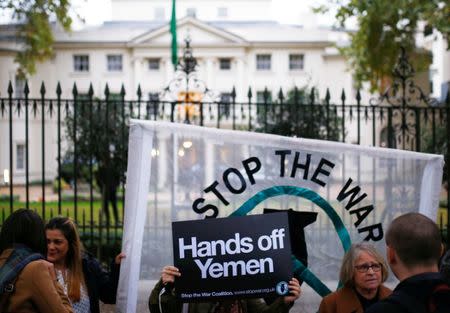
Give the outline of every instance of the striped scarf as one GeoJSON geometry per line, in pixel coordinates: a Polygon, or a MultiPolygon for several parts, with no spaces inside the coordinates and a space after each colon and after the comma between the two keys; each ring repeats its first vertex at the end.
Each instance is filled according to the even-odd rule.
{"type": "Polygon", "coordinates": [[[14,288],[14,283],[16,278],[24,267],[29,263],[36,260],[43,259],[45,258],[39,253],[33,253],[33,251],[27,247],[23,245],[16,245],[11,254],[6,261],[3,266],[0,267],[0,295],[13,292],[14,288]]]}

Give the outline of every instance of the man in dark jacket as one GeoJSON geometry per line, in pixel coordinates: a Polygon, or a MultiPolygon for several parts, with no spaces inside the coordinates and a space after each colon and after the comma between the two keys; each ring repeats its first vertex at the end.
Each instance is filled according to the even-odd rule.
{"type": "Polygon", "coordinates": [[[418,213],[408,213],[393,220],[386,233],[387,259],[393,273],[400,281],[391,296],[371,306],[366,313],[407,313],[450,312],[450,289],[439,272],[438,264],[443,248],[438,227],[430,218],[418,213]]]}

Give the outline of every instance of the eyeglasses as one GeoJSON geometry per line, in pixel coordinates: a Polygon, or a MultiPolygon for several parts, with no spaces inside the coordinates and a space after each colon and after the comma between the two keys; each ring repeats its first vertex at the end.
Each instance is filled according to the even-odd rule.
{"type": "Polygon", "coordinates": [[[363,273],[367,273],[370,268],[375,272],[379,272],[381,269],[381,264],[379,263],[374,263],[372,264],[366,264],[356,265],[355,267],[358,272],[363,273]]]}

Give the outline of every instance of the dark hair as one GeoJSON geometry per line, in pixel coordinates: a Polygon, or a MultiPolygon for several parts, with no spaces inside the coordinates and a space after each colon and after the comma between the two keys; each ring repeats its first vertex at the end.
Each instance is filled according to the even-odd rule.
{"type": "Polygon", "coordinates": [[[423,265],[429,266],[438,264],[441,254],[441,238],[439,230],[435,222],[426,216],[419,213],[408,213],[398,217],[391,222],[386,235],[386,244],[395,250],[398,256],[404,264],[408,267],[423,265]]]}
{"type": "Polygon", "coordinates": [[[47,245],[44,227],[44,223],[40,216],[32,210],[24,209],[20,209],[14,212],[4,221],[0,234],[0,254],[6,249],[11,248],[16,244],[23,244],[29,248],[34,252],[40,253],[46,256],[47,252],[47,245]]]}
{"type": "Polygon", "coordinates": [[[69,246],[65,261],[66,266],[69,270],[69,274],[68,295],[71,300],[75,302],[79,301],[81,296],[80,287],[85,284],[82,267],[82,262],[83,246],[80,240],[76,225],[70,218],[64,217],[56,217],[47,222],[45,229],[48,230],[59,230],[68,242],[68,246],[69,246]]]}

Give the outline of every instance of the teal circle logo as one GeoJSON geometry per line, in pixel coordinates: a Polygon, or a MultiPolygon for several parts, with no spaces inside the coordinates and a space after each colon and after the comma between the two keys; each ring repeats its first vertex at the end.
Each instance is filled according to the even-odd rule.
{"type": "MultiPolygon", "coordinates": [[[[294,186],[274,186],[259,192],[249,199],[229,216],[244,216],[250,212],[260,203],[269,198],[282,195],[286,195],[295,196],[306,199],[314,203],[323,210],[325,214],[329,217],[341,242],[344,252],[346,252],[350,248],[351,242],[350,236],[341,219],[328,202],[318,194],[312,190],[305,188],[294,186]]],[[[293,272],[304,281],[321,296],[323,297],[331,293],[331,290],[300,261],[296,257],[292,255],[293,272]]],[[[278,291],[278,285],[283,282],[277,283],[277,293],[281,295],[278,291]]]]}
{"type": "Polygon", "coordinates": [[[277,284],[275,289],[277,294],[281,296],[286,295],[289,291],[288,283],[284,281],[282,281],[277,284]]]}

